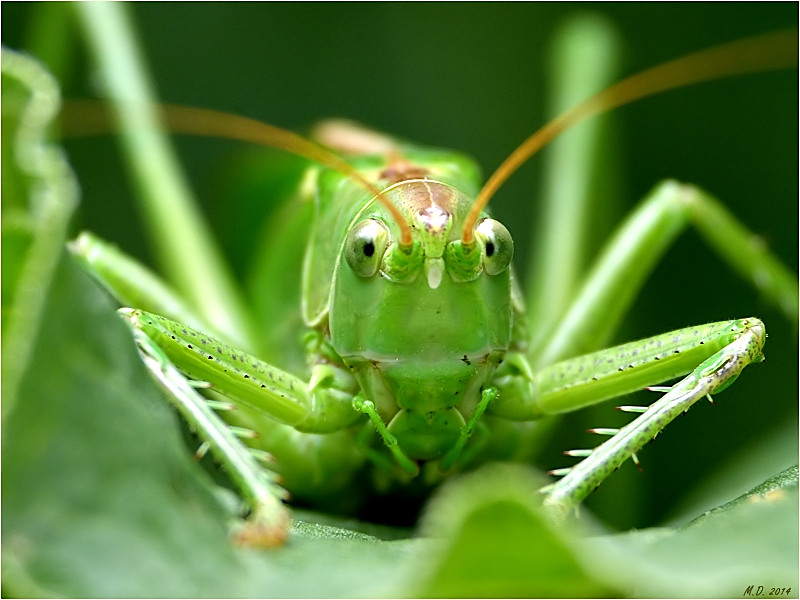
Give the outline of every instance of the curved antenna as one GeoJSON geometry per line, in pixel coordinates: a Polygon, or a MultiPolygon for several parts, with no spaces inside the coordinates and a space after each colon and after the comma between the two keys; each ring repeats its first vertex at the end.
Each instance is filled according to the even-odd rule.
{"type": "Polygon", "coordinates": [[[481,212],[498,189],[523,163],[560,134],[584,119],[658,93],[693,84],[736,75],[796,66],[798,61],[797,47],[798,41],[797,31],[791,30],[758,36],[722,45],[685,56],[635,74],[602,91],[561,114],[530,136],[506,159],[487,181],[480,191],[465,220],[462,231],[462,245],[474,244],[474,228],[481,212]]]}
{"type": "MultiPolygon", "coordinates": [[[[159,106],[160,114],[166,126],[174,133],[223,138],[269,146],[308,159],[335,170],[350,178],[374,195],[387,209],[401,231],[400,246],[407,248],[412,244],[411,228],[399,210],[375,185],[360,174],[357,170],[338,155],[311,141],[290,131],[249,118],[209,109],[166,104],[159,106]]],[[[106,108],[101,100],[73,100],[66,102],[62,112],[67,118],[68,127],[62,128],[65,135],[89,135],[106,132],[108,128],[107,116],[102,109],[106,108]]]]}

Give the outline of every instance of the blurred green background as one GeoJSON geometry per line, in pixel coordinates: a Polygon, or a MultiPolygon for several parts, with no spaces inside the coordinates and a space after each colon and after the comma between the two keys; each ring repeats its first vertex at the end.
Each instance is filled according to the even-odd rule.
{"type": "MultiPolygon", "coordinates": [[[[546,62],[552,32],[570,15],[585,10],[601,14],[617,28],[624,46],[621,74],[632,73],[679,55],[758,33],[797,25],[796,3],[633,4],[423,3],[224,3],[139,3],[131,6],[161,99],[167,102],[208,107],[249,116],[300,131],[323,117],[344,116],[414,141],[461,150],[475,157],[487,174],[548,116],[546,62]]],[[[591,497],[587,505],[617,527],[645,526],[665,521],[708,478],[730,461],[742,461],[756,444],[776,443],[774,472],[797,458],[797,330],[711,254],[693,232],[687,232],[669,254],[642,293],[618,338],[622,341],[692,324],[754,314],[764,319],[768,329],[767,362],[750,370],[711,407],[705,403],[674,424],[641,454],[644,474],[627,464],[591,497]]],[[[787,71],[731,79],[670,93],[615,111],[622,170],[617,215],[625,213],[657,182],[667,176],[698,184],[720,198],[796,272],[798,220],[797,71],[787,71]]],[[[88,228],[142,257],[148,257],[121,161],[111,139],[73,140],[67,145],[84,193],[74,229],[88,228]]],[[[2,3],[2,44],[27,49],[45,60],[61,80],[66,98],[95,95],[87,54],[67,5],[2,3]]],[[[179,147],[193,183],[225,245],[235,254],[237,232],[226,228],[226,213],[237,208],[224,194],[225,170],[245,149],[235,143],[181,139],[179,147]]],[[[537,210],[541,161],[535,160],[514,176],[493,201],[494,211],[516,238],[518,263],[524,263],[537,210]]],[[[565,420],[551,448],[538,461],[542,469],[564,465],[560,450],[589,444],[586,427],[611,425],[619,416],[607,406],[565,420]]]]}

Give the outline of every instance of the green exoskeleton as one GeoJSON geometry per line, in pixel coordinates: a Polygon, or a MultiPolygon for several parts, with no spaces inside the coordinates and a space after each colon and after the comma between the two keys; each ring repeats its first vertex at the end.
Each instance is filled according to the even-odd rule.
{"type": "MultiPolygon", "coordinates": [[[[623,407],[639,415],[622,430],[597,430],[612,437],[595,449],[568,451],[583,461],[552,473],[563,477],[543,490],[544,503],[561,516],[582,501],[600,482],[694,403],[728,387],[748,364],[761,361],[766,332],[760,319],[746,318],[696,326],[578,357],[570,345],[580,331],[615,314],[622,277],[642,281],[652,268],[652,248],[667,246],[679,230],[693,224],[712,241],[721,236],[720,255],[792,315],[797,313],[797,281],[715,200],[695,188],[669,182],[657,188],[612,239],[552,337],[542,343],[526,328],[524,305],[512,268],[513,242],[507,228],[485,212],[486,203],[502,181],[543,144],[580,119],[662,90],[726,74],[770,68],[788,63],[783,51],[748,60],[759,42],[700,55],[635,76],[569,111],[527,141],[484,187],[473,161],[457,153],[422,148],[338,122],[316,131],[316,145],[270,128],[264,135],[272,145],[316,160],[320,164],[309,169],[297,194],[314,203],[313,221],[301,275],[306,371],[289,373],[248,353],[246,335],[209,326],[147,270],[88,233],[72,245],[120,300],[136,297],[135,307],[122,309],[147,365],[191,426],[226,469],[245,499],[250,518],[236,534],[246,543],[271,546],[284,540],[288,524],[283,488],[300,500],[321,502],[348,497],[355,481],[364,489],[430,488],[455,471],[514,456],[531,432],[530,421],[584,407],[646,387],[667,392],[649,407],[623,407]],[[652,387],[685,376],[667,388],[652,387]]],[[[206,112],[167,110],[167,121],[196,132],[216,134],[215,127],[202,125],[206,112]]]]}

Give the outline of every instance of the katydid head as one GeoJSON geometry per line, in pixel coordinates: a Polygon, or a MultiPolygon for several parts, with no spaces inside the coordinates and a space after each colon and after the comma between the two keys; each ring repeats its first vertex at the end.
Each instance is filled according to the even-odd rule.
{"type": "Polygon", "coordinates": [[[510,264],[514,249],[510,234],[500,223],[485,217],[476,229],[478,242],[465,250],[459,237],[463,220],[471,204],[471,196],[446,183],[429,179],[411,179],[394,184],[383,191],[409,224],[413,242],[407,247],[397,242],[400,231],[383,204],[372,199],[356,213],[342,244],[330,292],[327,322],[332,346],[352,371],[363,393],[390,424],[389,430],[403,439],[403,451],[413,460],[429,460],[442,457],[453,446],[461,428],[481,396],[481,390],[505,356],[511,342],[513,315],[510,264]]]}
{"type": "Polygon", "coordinates": [[[438,289],[443,277],[448,277],[459,283],[473,281],[482,275],[497,276],[509,268],[513,254],[513,241],[507,229],[500,223],[487,217],[483,218],[476,228],[475,234],[480,244],[465,247],[459,236],[460,227],[470,203],[469,198],[450,185],[429,179],[412,179],[397,183],[383,191],[384,197],[395,205],[412,230],[412,243],[406,247],[400,241],[395,227],[394,235],[387,224],[392,222],[375,214],[354,223],[346,238],[342,252],[347,265],[361,278],[370,278],[380,275],[395,283],[413,283],[422,272],[430,289],[438,289]]]}

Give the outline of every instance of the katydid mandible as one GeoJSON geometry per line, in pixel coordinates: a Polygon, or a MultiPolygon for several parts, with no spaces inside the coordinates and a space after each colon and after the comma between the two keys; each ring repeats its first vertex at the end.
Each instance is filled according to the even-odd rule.
{"type": "MultiPolygon", "coordinates": [[[[289,521],[282,501],[285,487],[297,498],[311,500],[346,493],[349,483],[365,474],[377,489],[435,485],[451,473],[512,454],[523,432],[515,424],[580,408],[686,375],[650,407],[623,407],[640,415],[623,429],[603,431],[612,437],[596,449],[568,451],[583,460],[573,467],[553,471],[562,478],[543,490],[544,503],[560,516],[579,504],[601,481],[695,402],[729,386],[747,364],[761,361],[766,329],[757,318],[744,318],[687,328],[579,357],[556,344],[533,348],[524,321],[524,306],[511,266],[514,245],[508,230],[484,209],[490,197],[515,168],[564,129],[591,115],[660,91],[715,77],[790,65],[783,51],[771,54],[772,45],[758,39],[694,55],[630,78],[570,110],[527,140],[483,187],[473,161],[456,153],[422,148],[341,122],[317,130],[316,141],[330,151],[276,129],[193,109],[167,108],[166,119],[175,129],[259,141],[317,160],[305,179],[316,210],[302,277],[307,373],[300,375],[281,370],[223,341],[227,333],[204,334],[204,322],[138,264],[90,234],[82,234],[72,246],[121,300],[134,287],[142,300],[137,307],[119,311],[132,328],[144,360],[182,414],[229,473],[246,502],[250,518],[236,532],[240,542],[271,546],[283,541],[289,521]],[[352,141],[367,140],[354,151],[352,141]]],[[[758,285],[790,314],[796,313],[797,289],[791,275],[765,251],[749,244],[750,235],[717,201],[693,187],[667,182],[654,191],[612,240],[561,326],[566,331],[603,317],[615,294],[614,277],[642,260],[652,244],[668,246],[676,231],[694,223],[700,231],[725,226],[735,251],[721,250],[723,257],[758,285]]]]}

